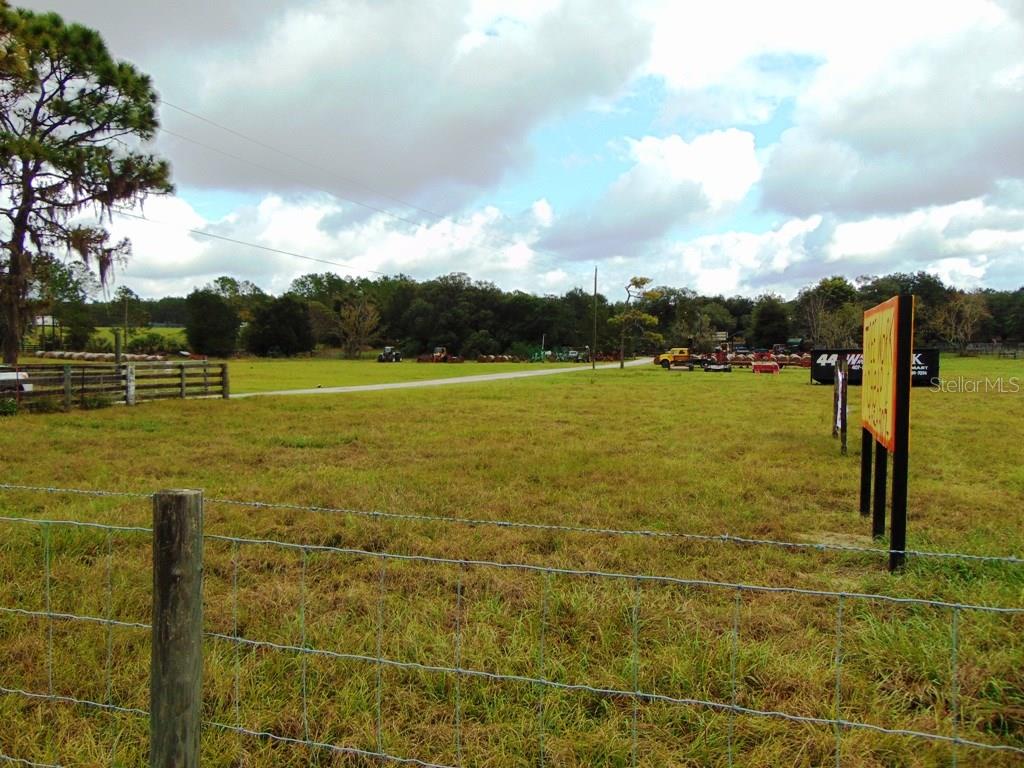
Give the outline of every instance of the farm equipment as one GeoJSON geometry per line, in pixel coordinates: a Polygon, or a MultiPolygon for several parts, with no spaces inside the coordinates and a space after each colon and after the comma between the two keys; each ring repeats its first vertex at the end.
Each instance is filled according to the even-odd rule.
{"type": "Polygon", "coordinates": [[[761,360],[759,361],[754,361],[751,366],[752,372],[756,374],[774,374],[776,375],[780,373],[781,367],[779,363],[773,360],[761,360]]]}
{"type": "Polygon", "coordinates": [[[9,393],[32,392],[34,387],[29,381],[29,375],[25,372],[4,367],[0,369],[0,393],[9,393]]]}
{"type": "Polygon", "coordinates": [[[674,365],[684,370],[693,370],[697,367],[717,370],[717,366],[748,368],[757,373],[776,373],[787,366],[806,368],[811,367],[811,356],[807,354],[777,354],[766,351],[750,353],[730,352],[720,349],[712,353],[689,355],[686,361],[665,358],[673,352],[678,352],[680,348],[676,348],[654,359],[656,363],[668,370],[674,365]]]}
{"type": "Polygon", "coordinates": [[[385,346],[382,352],[377,356],[377,362],[387,363],[396,362],[402,362],[402,357],[401,352],[395,348],[390,346],[385,346]]]}
{"type": "Polygon", "coordinates": [[[566,348],[561,350],[555,355],[558,362],[578,363],[590,362],[590,348],[587,346],[583,348],[566,348]]]}
{"type": "Polygon", "coordinates": [[[464,362],[464,358],[454,355],[450,355],[446,347],[435,347],[433,353],[422,354],[417,357],[417,362],[440,363],[460,363],[464,362]]]}
{"type": "Polygon", "coordinates": [[[667,370],[674,365],[680,366],[690,364],[693,360],[688,348],[676,347],[656,356],[653,360],[654,364],[658,365],[667,370]]]}

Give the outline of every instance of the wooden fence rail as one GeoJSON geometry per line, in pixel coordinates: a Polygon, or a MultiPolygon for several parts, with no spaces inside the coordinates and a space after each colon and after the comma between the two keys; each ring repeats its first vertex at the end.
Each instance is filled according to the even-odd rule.
{"type": "Polygon", "coordinates": [[[59,365],[33,364],[13,367],[19,378],[0,381],[0,399],[12,398],[30,408],[39,407],[45,402],[52,406],[56,402],[67,411],[77,404],[81,407],[95,407],[107,401],[134,405],[143,401],[169,398],[230,397],[228,363],[210,363],[206,361],[173,361],[169,362],[136,362],[132,363],[59,365]]]}

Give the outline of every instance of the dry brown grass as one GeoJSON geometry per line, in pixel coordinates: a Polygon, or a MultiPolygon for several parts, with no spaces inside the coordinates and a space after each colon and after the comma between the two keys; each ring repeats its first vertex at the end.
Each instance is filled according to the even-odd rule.
{"type": "MultiPolygon", "coordinates": [[[[423,514],[864,543],[867,525],[856,513],[858,457],[840,458],[827,426],[831,395],[793,370],[772,378],[628,370],[457,388],[326,397],[154,403],[136,408],[19,418],[2,423],[0,449],[8,482],[145,491],[178,486],[203,487],[209,498],[228,497],[423,514]]],[[[628,690],[633,687],[633,587],[630,582],[389,561],[382,574],[376,559],[318,552],[302,555],[272,547],[243,544],[238,550],[238,630],[248,638],[298,645],[303,592],[307,645],[343,653],[376,655],[378,612],[383,611],[382,653],[388,658],[452,667],[458,625],[464,667],[628,690]]],[[[922,597],[1018,606],[1024,604],[1024,568],[913,560],[904,575],[887,575],[881,557],[445,524],[384,521],[338,514],[256,509],[207,502],[207,532],[370,550],[922,597]]],[[[466,766],[539,765],[542,732],[546,765],[632,765],[633,701],[628,697],[550,690],[530,685],[385,667],[382,671],[382,747],[393,754],[456,763],[456,699],[461,707],[461,754],[466,766]]],[[[1022,396],[917,392],[914,397],[910,546],[1006,555],[1023,549],[1024,474],[1016,447],[1024,440],[1022,396]]],[[[241,721],[254,729],[375,750],[378,668],[373,664],[250,647],[211,638],[206,645],[205,715],[234,723],[234,680],[238,664],[241,721]],[[301,681],[305,667],[308,709],[303,719],[301,681]]],[[[949,611],[846,599],[844,605],[840,710],[846,719],[949,735],[952,725],[949,611]]],[[[737,702],[743,706],[830,718],[835,702],[836,599],[743,593],[738,612],[737,702]]],[[[729,702],[732,694],[734,590],[650,583],[639,588],[637,681],[644,691],[729,702]]],[[[832,765],[837,741],[831,728],[659,703],[639,707],[638,765],[726,765],[731,720],[737,765],[832,765]]],[[[961,737],[1024,746],[1024,620],[960,613],[958,670],[961,737]]],[[[0,695],[0,747],[11,755],[78,765],[139,764],[145,757],[146,723],[140,718],[0,695]]],[[[52,609],[103,617],[107,609],[105,533],[52,529],[52,609]]],[[[105,701],[106,628],[55,622],[54,690],[105,701]]],[[[2,514],[147,525],[147,501],[8,492],[0,493],[2,514]]],[[[0,605],[39,609],[43,602],[41,532],[27,525],[1,525],[0,605]]],[[[0,686],[47,690],[47,622],[0,615],[0,686]]],[[[207,765],[369,765],[361,759],[206,730],[203,756],[207,765]]],[[[944,765],[952,758],[950,746],[858,730],[841,734],[843,766],[944,765]]],[[[148,621],[149,541],[138,533],[115,536],[113,617],[128,621],[148,621]]],[[[149,642],[144,630],[114,629],[113,700],[145,709],[149,642]]],[[[207,631],[232,633],[235,550],[211,539],[206,558],[207,631]]],[[[1020,375],[1013,362],[943,361],[947,373],[1020,375]]],[[[1014,766],[1018,758],[960,748],[960,765],[1014,766]]]]}

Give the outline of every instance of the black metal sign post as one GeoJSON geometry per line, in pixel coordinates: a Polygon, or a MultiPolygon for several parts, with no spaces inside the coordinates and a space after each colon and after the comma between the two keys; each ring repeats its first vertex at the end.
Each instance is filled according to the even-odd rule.
{"type": "Polygon", "coordinates": [[[846,456],[848,452],[848,391],[849,375],[847,357],[843,354],[838,364],[838,371],[841,376],[841,382],[839,396],[841,406],[839,414],[839,426],[841,445],[841,455],[846,456]]]}
{"type": "Polygon", "coordinates": [[[861,464],[860,514],[866,518],[871,512],[872,463],[872,447],[874,442],[873,437],[867,428],[862,427],[861,464]]]}
{"type": "Polygon", "coordinates": [[[889,571],[896,571],[905,564],[908,488],[910,397],[914,362],[913,341],[914,299],[913,295],[901,295],[865,311],[864,388],[862,392],[862,428],[860,514],[872,516],[872,535],[876,538],[884,537],[886,510],[889,454],[892,453],[892,473],[889,571]]]}
{"type": "Polygon", "coordinates": [[[886,447],[875,440],[874,445],[875,452],[873,513],[872,518],[872,536],[876,539],[884,537],[885,527],[888,453],[886,447]]]}
{"type": "Polygon", "coordinates": [[[902,567],[905,562],[909,451],[909,425],[912,361],[912,349],[914,302],[913,296],[903,294],[899,299],[899,308],[897,318],[896,360],[895,425],[895,447],[893,453],[892,507],[890,535],[890,572],[902,567]]]}

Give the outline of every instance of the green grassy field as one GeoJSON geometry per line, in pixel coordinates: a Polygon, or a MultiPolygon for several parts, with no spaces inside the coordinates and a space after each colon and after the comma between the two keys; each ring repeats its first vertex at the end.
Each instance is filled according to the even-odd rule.
{"type": "MultiPolygon", "coordinates": [[[[388,383],[407,381],[417,381],[523,370],[535,370],[545,367],[571,367],[571,364],[487,363],[468,362],[459,364],[420,364],[411,359],[394,365],[379,363],[369,354],[362,360],[341,360],[336,353],[331,357],[299,358],[281,359],[244,357],[229,359],[232,393],[244,393],[388,383]]],[[[22,362],[63,364],[67,361],[31,357],[25,356],[22,362]]]]}
{"type": "MultiPolygon", "coordinates": [[[[136,330],[135,335],[147,334],[152,333],[168,338],[174,338],[185,339],[185,328],[181,326],[170,327],[152,326],[147,327],[136,330]]],[[[100,326],[96,329],[94,336],[103,338],[113,344],[115,327],[100,326]]],[[[122,331],[122,339],[124,338],[123,329],[118,329],[122,331]]]]}
{"type": "MultiPolygon", "coordinates": [[[[851,455],[843,458],[830,434],[831,388],[807,385],[806,371],[787,370],[777,377],[666,372],[650,367],[432,389],[229,401],[166,401],[125,409],[18,417],[1,423],[0,444],[5,482],[146,492],[166,487],[201,487],[209,497],[419,514],[719,534],[870,546],[869,523],[856,514],[860,441],[851,435],[851,455]]],[[[233,633],[233,573],[238,562],[238,628],[243,637],[373,656],[378,642],[387,659],[466,668],[674,696],[732,701],[747,707],[832,718],[836,703],[837,599],[736,590],[622,581],[391,561],[326,552],[307,553],[208,540],[206,555],[207,630],[233,633]]],[[[635,736],[637,765],[727,765],[731,731],[735,766],[835,765],[836,736],[831,727],[725,714],[701,708],[577,692],[404,669],[381,669],[381,746],[390,753],[454,765],[632,766],[635,736]]],[[[382,551],[1012,606],[1024,606],[1024,567],[912,558],[904,574],[887,575],[882,556],[367,518],[339,513],[260,509],[207,501],[207,532],[382,551]]],[[[957,695],[953,694],[951,612],[844,598],[838,711],[844,719],[1024,747],[1024,619],[960,611],[957,616],[957,695]]],[[[913,397],[909,547],[1005,555],[1024,551],[1024,394],[915,390],[913,397]]],[[[376,750],[377,665],[209,640],[205,646],[204,715],[233,724],[237,669],[240,719],[250,729],[376,750]]],[[[0,694],[0,748],[8,755],[71,765],[136,765],[146,760],[146,720],[0,694]]],[[[53,622],[53,668],[48,670],[46,621],[0,614],[0,686],[46,692],[51,672],[55,693],[106,701],[106,627],[53,622]]],[[[108,540],[102,531],[51,529],[51,610],[105,616],[108,540]]],[[[0,514],[144,525],[151,519],[147,500],[0,491],[0,514]]],[[[0,606],[44,610],[43,532],[32,526],[0,523],[0,606]]],[[[366,760],[207,729],[203,741],[205,765],[371,765],[366,760]]],[[[843,766],[935,766],[951,764],[953,746],[861,730],[840,733],[843,766]]],[[[149,621],[149,540],[137,533],[113,538],[111,615],[122,621],[149,621]]],[[[117,627],[112,633],[111,699],[124,706],[147,708],[148,637],[143,631],[117,627]]],[[[1020,361],[943,359],[947,381],[1024,378],[1020,361]]],[[[958,747],[959,765],[1019,766],[1020,756],[958,747]]],[[[373,369],[471,372],[468,366],[366,365],[373,369]]]]}
{"type": "Polygon", "coordinates": [[[232,390],[239,393],[360,385],[447,378],[509,371],[539,369],[541,364],[517,363],[485,363],[469,362],[458,364],[422,364],[409,360],[394,364],[378,363],[369,356],[362,360],[349,360],[320,358],[304,359],[286,359],[242,358],[230,361],[232,390]]]}

